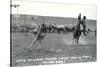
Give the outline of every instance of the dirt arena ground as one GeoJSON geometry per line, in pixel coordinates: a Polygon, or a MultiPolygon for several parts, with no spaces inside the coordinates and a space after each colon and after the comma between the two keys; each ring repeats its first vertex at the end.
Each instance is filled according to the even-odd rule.
{"type": "MultiPolygon", "coordinates": [[[[16,60],[19,59],[35,58],[39,58],[39,57],[43,58],[47,57],[60,56],[58,57],[63,56],[67,56],[65,57],[70,56],[91,56],[93,57],[89,60],[86,61],[95,61],[96,59],[96,42],[94,38],[93,40],[94,36],[91,36],[95,34],[92,33],[86,37],[82,36],[84,37],[81,36],[79,43],[80,44],[72,44],[72,37],[71,35],[73,34],[62,35],[64,34],[47,34],[46,38],[45,39],[42,44],[37,43],[33,45],[34,47],[33,46],[31,51],[29,48],[28,48],[30,44],[34,38],[33,34],[29,33],[28,34],[27,32],[28,36],[25,36],[25,33],[16,33],[12,34],[13,43],[12,44],[13,63],[15,65],[38,65],[39,63],[40,62],[28,63],[17,63],[16,60]],[[45,47],[43,48],[37,48],[41,45],[45,47]]],[[[84,60],[83,61],[84,63],[84,60]]]]}

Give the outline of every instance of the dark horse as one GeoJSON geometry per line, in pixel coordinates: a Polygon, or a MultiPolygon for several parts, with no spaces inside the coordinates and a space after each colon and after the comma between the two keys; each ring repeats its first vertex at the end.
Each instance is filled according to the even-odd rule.
{"type": "Polygon", "coordinates": [[[79,24],[75,27],[73,27],[73,42],[75,40],[76,43],[79,43],[79,37],[81,36],[81,32],[82,32],[80,29],[80,24],[79,24]]]}

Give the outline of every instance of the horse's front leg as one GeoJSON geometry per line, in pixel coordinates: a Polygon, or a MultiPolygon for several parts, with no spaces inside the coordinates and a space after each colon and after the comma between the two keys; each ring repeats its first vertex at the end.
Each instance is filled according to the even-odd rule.
{"type": "Polygon", "coordinates": [[[79,39],[81,35],[81,32],[80,32],[78,37],[77,38],[77,45],[79,43],[79,39]]]}
{"type": "Polygon", "coordinates": [[[76,40],[77,45],[79,42],[79,36],[76,40]]]}

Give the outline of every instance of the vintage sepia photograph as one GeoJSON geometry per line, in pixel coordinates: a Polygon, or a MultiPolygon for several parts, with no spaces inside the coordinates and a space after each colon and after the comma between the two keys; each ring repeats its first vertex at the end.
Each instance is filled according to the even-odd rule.
{"type": "Polygon", "coordinates": [[[60,64],[76,63],[91,62],[95,62],[97,59],[97,40],[96,42],[97,34],[97,18],[96,14],[97,7],[94,5],[75,4],[56,3],[44,2],[33,1],[23,0],[11,0],[10,9],[11,7],[10,20],[10,38],[11,36],[10,43],[10,49],[11,47],[10,54],[10,66],[14,67],[21,66],[28,66],[41,65],[60,64]]]}

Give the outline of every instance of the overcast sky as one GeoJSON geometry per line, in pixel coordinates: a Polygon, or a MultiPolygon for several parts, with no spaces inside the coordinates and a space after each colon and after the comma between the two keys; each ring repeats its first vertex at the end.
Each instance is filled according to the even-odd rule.
{"type": "MultiPolygon", "coordinates": [[[[69,4],[65,4],[53,3],[39,2],[31,2],[25,1],[27,2],[23,1],[14,1],[16,0],[12,1],[12,4],[18,4],[21,6],[19,7],[18,8],[18,14],[22,14],[35,15],[49,16],[53,16],[68,17],[77,17],[80,12],[81,14],[87,16],[88,19],[96,19],[96,6],[90,5],[81,5],[69,4]]],[[[13,7],[12,8],[12,14],[16,14],[17,13],[17,9],[13,7]]]]}

